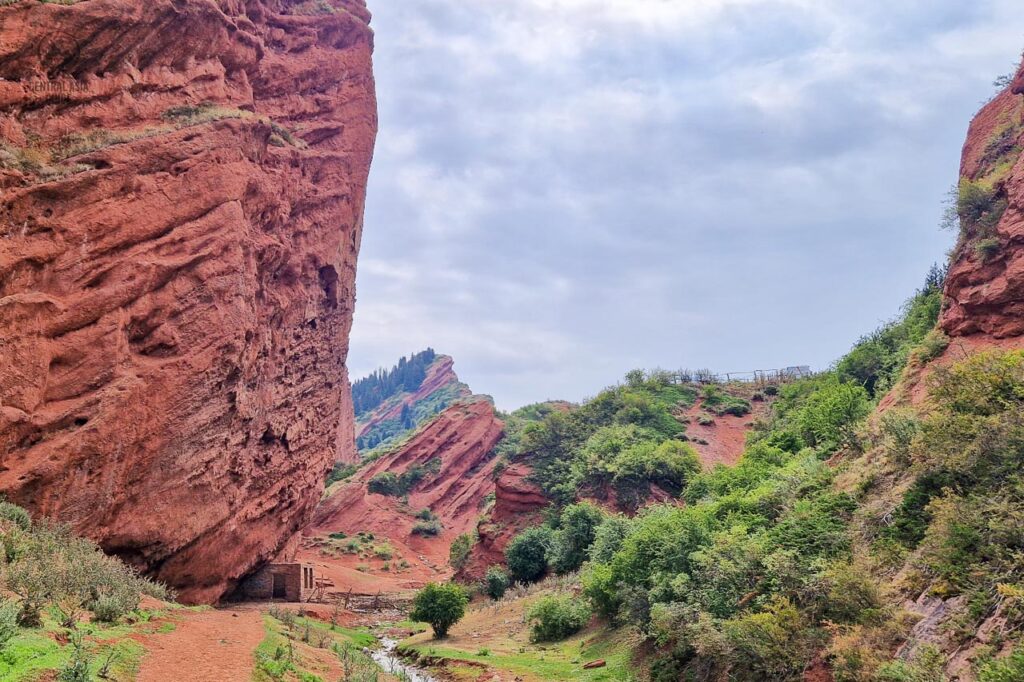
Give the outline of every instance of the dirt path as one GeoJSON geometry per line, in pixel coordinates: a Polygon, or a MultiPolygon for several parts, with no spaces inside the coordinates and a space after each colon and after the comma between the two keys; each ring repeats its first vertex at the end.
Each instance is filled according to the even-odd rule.
{"type": "Polygon", "coordinates": [[[192,682],[242,682],[250,680],[254,666],[253,652],[264,638],[263,618],[259,610],[233,609],[218,609],[202,612],[188,613],[177,621],[177,627],[173,632],[150,636],[142,642],[147,651],[142,660],[137,682],[166,682],[176,680],[188,680],[192,682]]]}

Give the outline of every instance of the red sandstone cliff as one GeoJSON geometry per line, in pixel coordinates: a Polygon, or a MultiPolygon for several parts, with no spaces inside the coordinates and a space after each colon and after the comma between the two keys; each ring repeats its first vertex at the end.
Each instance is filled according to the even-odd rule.
{"type": "Polygon", "coordinates": [[[981,110],[971,124],[964,148],[961,169],[961,214],[963,225],[961,238],[954,253],[946,283],[946,304],[940,322],[944,331],[955,338],[978,335],[999,339],[1021,336],[1024,332],[1024,165],[1020,151],[1024,144],[1024,68],[1014,82],[981,110]],[[965,205],[965,190],[970,190],[975,200],[965,205]]]}
{"type": "Polygon", "coordinates": [[[450,544],[458,535],[472,531],[489,495],[494,489],[493,473],[496,461],[490,456],[502,435],[504,424],[496,415],[492,404],[485,399],[451,406],[414,435],[407,443],[363,468],[350,479],[333,487],[317,511],[299,556],[318,565],[319,572],[333,579],[340,590],[375,591],[383,587],[398,588],[412,587],[449,575],[448,560],[450,544]],[[415,464],[428,468],[432,460],[436,460],[437,471],[428,474],[410,490],[407,499],[370,493],[367,486],[374,477],[384,472],[403,473],[415,464]],[[328,534],[340,532],[350,537],[360,532],[373,534],[376,542],[386,540],[395,551],[393,556],[386,558],[338,553],[331,548],[339,542],[328,542],[328,534]],[[417,521],[416,513],[428,508],[442,524],[443,530],[435,537],[414,535],[412,530],[417,521]],[[400,568],[402,560],[409,565],[400,568]]]}
{"type": "Polygon", "coordinates": [[[0,492],[35,512],[67,521],[114,553],[178,588],[187,601],[214,601],[306,524],[319,498],[325,473],[337,452],[354,457],[346,362],[366,182],[376,129],[370,18],[362,0],[329,0],[333,12],[296,0],[92,0],[70,5],[18,2],[0,10],[0,492]]]}

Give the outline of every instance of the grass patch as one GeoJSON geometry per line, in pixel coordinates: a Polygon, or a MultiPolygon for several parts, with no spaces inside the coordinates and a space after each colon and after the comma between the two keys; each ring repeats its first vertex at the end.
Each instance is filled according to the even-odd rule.
{"type": "Polygon", "coordinates": [[[518,650],[502,652],[490,647],[478,647],[471,651],[428,644],[402,644],[399,648],[400,653],[418,656],[443,658],[450,662],[464,661],[477,663],[532,679],[557,681],[570,680],[581,680],[589,682],[608,681],[620,681],[632,679],[630,661],[630,647],[623,634],[603,630],[595,637],[589,638],[585,635],[580,635],[554,646],[532,647],[522,647],[518,650]],[[584,663],[602,658],[606,663],[605,667],[589,670],[583,670],[584,663]]]}

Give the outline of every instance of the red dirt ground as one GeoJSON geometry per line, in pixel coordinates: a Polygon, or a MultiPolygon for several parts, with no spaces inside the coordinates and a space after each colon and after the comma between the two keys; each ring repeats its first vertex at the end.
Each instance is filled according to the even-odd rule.
{"type": "Polygon", "coordinates": [[[139,641],[148,650],[142,660],[137,682],[166,682],[170,680],[188,680],[192,682],[225,682],[231,680],[250,680],[254,666],[254,651],[264,637],[262,612],[253,608],[217,609],[199,612],[188,612],[186,616],[177,621],[177,628],[170,633],[149,635],[139,641]]]}
{"type": "Polygon", "coordinates": [[[736,464],[744,451],[746,436],[755,420],[766,417],[769,409],[769,403],[762,401],[751,401],[752,412],[744,417],[738,417],[733,415],[713,416],[715,421],[714,425],[704,426],[700,425],[697,420],[700,415],[706,414],[701,407],[703,402],[699,401],[685,413],[691,422],[687,425],[686,433],[705,468],[710,469],[719,464],[731,466],[736,464]],[[694,439],[706,440],[707,444],[697,443],[694,439]]]}

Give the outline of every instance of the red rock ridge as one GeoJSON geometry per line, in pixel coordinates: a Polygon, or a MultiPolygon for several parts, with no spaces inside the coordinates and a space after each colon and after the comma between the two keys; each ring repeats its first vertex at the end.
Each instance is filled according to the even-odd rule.
{"type": "Polygon", "coordinates": [[[983,180],[994,185],[997,197],[1008,201],[1008,206],[990,238],[999,241],[994,254],[986,255],[976,248],[983,236],[969,227],[955,250],[946,281],[946,303],[940,321],[943,330],[953,338],[979,334],[997,339],[1021,336],[1024,332],[1024,162],[1019,150],[1024,144],[1024,71],[1022,68],[1013,84],[983,108],[972,122],[963,151],[961,177],[970,181],[983,180]],[[1000,170],[1003,163],[1009,167],[1000,170]]]}
{"type": "Polygon", "coordinates": [[[0,399],[0,489],[10,500],[66,522],[196,602],[214,602],[306,525],[319,499],[326,470],[336,456],[355,457],[346,363],[366,181],[377,127],[368,12],[362,0],[330,0],[336,12],[305,16],[298,0],[92,0],[69,6],[25,1],[0,8],[0,399]]]}
{"type": "MultiPolygon", "coordinates": [[[[435,392],[453,384],[462,384],[454,371],[454,358],[440,354],[428,368],[425,379],[416,391],[405,396],[399,401],[383,410],[372,412],[368,419],[357,423],[356,439],[363,436],[375,426],[385,421],[400,418],[403,407],[407,405],[411,406],[430,397],[435,392]]],[[[472,392],[468,386],[461,385],[458,397],[467,398],[472,397],[472,392]]]]}
{"type": "Polygon", "coordinates": [[[307,542],[298,556],[317,564],[319,571],[332,579],[337,589],[402,589],[421,585],[426,581],[449,575],[448,554],[451,543],[458,535],[471,531],[483,509],[486,496],[494,489],[493,472],[496,460],[490,456],[502,435],[504,426],[489,401],[481,399],[474,402],[455,405],[440,414],[401,447],[368,465],[349,480],[334,487],[318,509],[311,525],[305,532],[307,542]],[[354,568],[367,560],[354,556],[327,557],[317,549],[313,539],[342,531],[350,536],[360,531],[369,532],[380,538],[386,538],[410,567],[402,572],[392,568],[400,559],[388,560],[389,570],[383,571],[382,566],[371,562],[358,572],[354,568]],[[407,505],[402,499],[368,492],[367,485],[374,476],[386,471],[401,474],[414,464],[425,465],[433,459],[441,459],[437,474],[429,474],[409,492],[407,505]],[[436,537],[413,536],[412,530],[418,519],[413,515],[423,509],[430,509],[442,523],[443,531],[436,537]]]}

